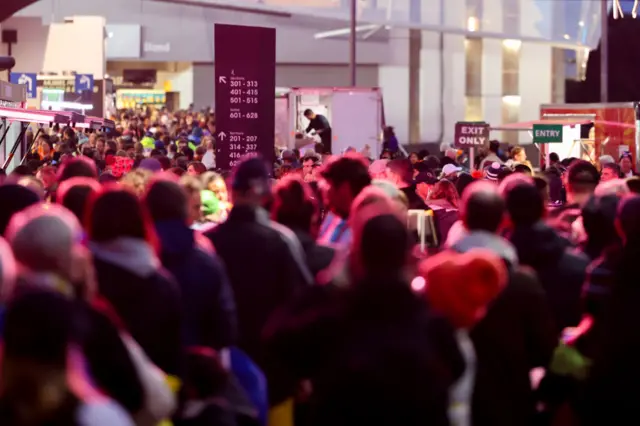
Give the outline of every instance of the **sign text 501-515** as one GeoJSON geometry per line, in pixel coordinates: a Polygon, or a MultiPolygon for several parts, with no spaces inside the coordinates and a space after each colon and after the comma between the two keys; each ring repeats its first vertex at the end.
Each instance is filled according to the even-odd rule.
{"type": "Polygon", "coordinates": [[[216,165],[223,170],[232,169],[247,153],[259,153],[272,165],[274,160],[275,120],[275,29],[269,28],[240,26],[216,24],[214,32],[215,45],[216,123],[217,138],[216,147],[216,165]]]}

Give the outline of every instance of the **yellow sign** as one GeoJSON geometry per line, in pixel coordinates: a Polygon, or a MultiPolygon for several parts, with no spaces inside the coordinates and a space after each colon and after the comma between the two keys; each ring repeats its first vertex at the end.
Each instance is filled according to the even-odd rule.
{"type": "Polygon", "coordinates": [[[171,80],[167,80],[166,82],[165,80],[163,87],[164,85],[164,91],[167,92],[172,92],[172,82],[171,80]]]}

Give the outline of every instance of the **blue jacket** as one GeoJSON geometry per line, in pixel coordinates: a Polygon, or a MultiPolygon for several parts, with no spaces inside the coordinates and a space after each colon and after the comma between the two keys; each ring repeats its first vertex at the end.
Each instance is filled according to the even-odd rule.
{"type": "Polygon", "coordinates": [[[165,221],[154,224],[161,243],[161,260],[164,267],[174,276],[180,287],[183,306],[183,337],[185,346],[205,346],[218,349],[235,344],[237,330],[236,309],[233,293],[223,266],[218,258],[200,249],[196,243],[193,230],[180,221],[165,221]]]}

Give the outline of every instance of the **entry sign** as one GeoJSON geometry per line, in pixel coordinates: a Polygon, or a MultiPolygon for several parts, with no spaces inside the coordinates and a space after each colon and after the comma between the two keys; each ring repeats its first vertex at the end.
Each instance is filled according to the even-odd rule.
{"type": "Polygon", "coordinates": [[[275,161],[275,104],[274,99],[275,87],[276,41],[276,30],[272,28],[255,27],[215,24],[214,35],[215,71],[216,147],[216,165],[222,170],[229,170],[236,166],[245,155],[251,153],[260,153],[270,166],[275,161]]]}
{"type": "Polygon", "coordinates": [[[482,122],[459,122],[455,124],[454,145],[457,148],[481,148],[489,146],[490,134],[490,129],[489,124],[482,122]]]}
{"type": "Polygon", "coordinates": [[[37,98],[37,73],[16,73],[12,72],[10,75],[10,82],[14,84],[21,84],[26,86],[27,98],[29,99],[33,99],[37,98]]]}
{"type": "Polygon", "coordinates": [[[92,74],[75,74],[75,83],[74,87],[75,89],[75,93],[80,94],[85,91],[93,91],[94,85],[94,78],[92,74]]]}
{"type": "Polygon", "coordinates": [[[553,124],[533,124],[533,143],[563,143],[563,125],[553,124]]]}

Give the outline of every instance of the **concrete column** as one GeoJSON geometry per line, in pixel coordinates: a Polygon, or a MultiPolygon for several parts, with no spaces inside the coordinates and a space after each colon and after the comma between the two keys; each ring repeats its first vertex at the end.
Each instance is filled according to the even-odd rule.
{"type": "MultiPolygon", "coordinates": [[[[422,37],[421,54],[420,108],[421,142],[428,142],[439,143],[443,141],[452,142],[455,123],[464,119],[465,99],[466,61],[464,43],[464,36],[446,34],[442,35],[430,32],[423,32],[422,37]]],[[[428,10],[422,10],[423,19],[430,23],[466,28],[466,0],[430,1],[428,10]]]]}
{"type": "MultiPolygon", "coordinates": [[[[522,43],[520,55],[519,80],[519,93],[521,97],[520,120],[524,121],[540,119],[540,104],[551,103],[552,95],[552,87],[554,78],[552,70],[553,48],[547,45],[534,43],[522,43]]],[[[553,26],[553,15],[555,8],[555,2],[536,2],[532,0],[521,0],[521,32],[523,36],[550,37],[553,26]]],[[[521,135],[521,142],[529,139],[528,135],[521,135]]]]}
{"type": "MultiPolygon", "coordinates": [[[[487,122],[493,125],[503,124],[503,41],[496,39],[482,39],[482,72],[481,95],[482,101],[483,119],[487,122]]],[[[502,0],[484,0],[483,5],[483,17],[481,30],[493,32],[503,32],[504,24],[503,4],[502,0]]],[[[499,140],[502,139],[502,132],[492,132],[491,137],[499,140]]]]}
{"type": "Polygon", "coordinates": [[[384,65],[379,65],[378,82],[383,94],[386,123],[395,128],[396,136],[401,144],[409,143],[411,139],[410,134],[410,87],[411,89],[409,68],[410,51],[409,30],[399,29],[391,29],[390,34],[389,46],[390,58],[384,65]]]}

